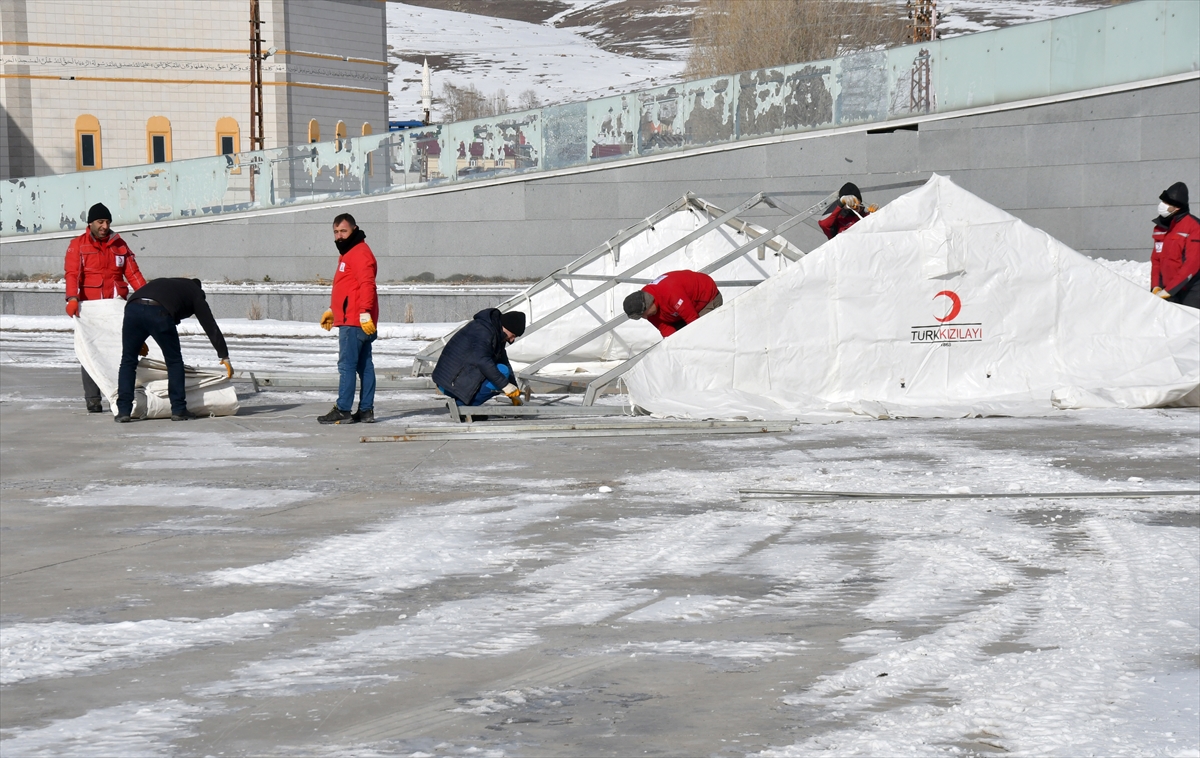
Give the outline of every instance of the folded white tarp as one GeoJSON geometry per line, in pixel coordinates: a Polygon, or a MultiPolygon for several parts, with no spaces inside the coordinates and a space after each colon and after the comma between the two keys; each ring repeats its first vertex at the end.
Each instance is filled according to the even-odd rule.
{"type": "Polygon", "coordinates": [[[1060,408],[1200,406],[1200,311],[1166,302],[936,174],[926,185],[898,199],[746,294],[666,339],[625,377],[633,403],[655,414],[693,418],[810,419],[848,417],[940,417],[1041,414],[1060,408]]]}
{"type": "MultiPolygon", "coordinates": [[[[118,372],[122,353],[121,336],[125,301],[118,299],[81,302],[80,316],[73,320],[75,349],[78,359],[108,399],[115,416],[116,410],[118,372]]],[[[224,370],[218,372],[201,370],[188,366],[184,368],[188,411],[200,416],[216,416],[235,415],[239,408],[235,387],[226,378],[224,370]]],[[[134,418],[169,418],[171,414],[166,368],[161,351],[152,337],[146,342],[150,354],[138,362],[133,414],[134,418]]]]}
{"type": "MultiPolygon", "coordinates": [[[[709,223],[714,218],[692,207],[686,207],[661,220],[580,269],[575,273],[598,278],[564,280],[549,288],[518,297],[513,309],[525,311],[529,322],[534,322],[600,285],[599,277],[610,277],[626,270],[709,223]]],[[[622,304],[625,297],[644,285],[636,283],[622,283],[548,325],[519,339],[507,349],[508,357],[520,366],[540,359],[623,312],[622,304]]],[[[602,371],[604,367],[629,358],[662,340],[657,330],[647,322],[624,323],[611,332],[577,348],[544,372],[602,371]]],[[[633,278],[649,280],[669,271],[685,269],[700,270],[751,240],[747,234],[722,225],[635,274],[633,278]]],[[[754,252],[742,256],[711,274],[718,281],[760,281],[776,273],[789,261],[767,248],[761,261],[754,252]]],[[[720,287],[726,303],[748,289],[748,285],[720,287]]],[[[762,227],[747,225],[761,233],[762,227]]]]}

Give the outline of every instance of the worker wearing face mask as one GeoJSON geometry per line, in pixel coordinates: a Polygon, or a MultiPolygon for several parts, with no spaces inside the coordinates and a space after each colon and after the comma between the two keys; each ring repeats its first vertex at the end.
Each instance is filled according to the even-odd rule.
{"type": "Polygon", "coordinates": [[[1183,182],[1176,182],[1159,196],[1158,217],[1154,219],[1155,227],[1153,234],[1154,246],[1151,256],[1151,289],[1153,293],[1169,301],[1200,309],[1200,286],[1195,286],[1200,270],[1200,220],[1189,213],[1188,188],[1183,182]]]}

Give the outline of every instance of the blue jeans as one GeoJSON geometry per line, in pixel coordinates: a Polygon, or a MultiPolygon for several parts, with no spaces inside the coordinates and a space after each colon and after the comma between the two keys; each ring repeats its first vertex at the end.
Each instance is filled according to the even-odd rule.
{"type": "Polygon", "coordinates": [[[132,411],[139,351],[146,339],[152,336],[162,351],[168,374],[168,393],[173,414],[181,414],[187,411],[186,400],[185,374],[179,338],[175,322],[171,315],[162,307],[134,302],[125,306],[122,332],[122,356],[119,370],[117,407],[118,415],[130,415],[132,411]]]}
{"type": "Polygon", "coordinates": [[[339,355],[338,366],[339,376],[338,409],[344,412],[350,412],[353,408],[354,394],[357,378],[361,377],[361,392],[359,402],[359,411],[373,410],[376,381],[373,364],[371,343],[377,338],[377,334],[367,335],[364,330],[356,326],[339,326],[339,355]]]}

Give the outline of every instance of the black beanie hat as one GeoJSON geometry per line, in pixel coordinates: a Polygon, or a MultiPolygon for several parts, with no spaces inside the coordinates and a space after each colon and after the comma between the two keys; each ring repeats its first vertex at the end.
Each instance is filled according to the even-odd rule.
{"type": "Polygon", "coordinates": [[[859,188],[854,183],[848,182],[840,188],[838,195],[839,198],[849,195],[855,196],[859,201],[861,203],[863,199],[859,188]]]}
{"type": "Polygon", "coordinates": [[[519,337],[524,333],[526,326],[526,316],[523,312],[517,311],[510,311],[502,314],[501,318],[502,326],[515,336],[519,337]]]}
{"type": "Polygon", "coordinates": [[[89,209],[87,219],[88,224],[101,219],[107,220],[111,223],[112,219],[112,215],[107,207],[101,203],[96,203],[89,209]]]}
{"type": "Polygon", "coordinates": [[[1160,201],[1167,203],[1169,205],[1185,210],[1189,208],[1188,195],[1188,189],[1185,183],[1181,182],[1176,182],[1166,189],[1159,197],[1160,201]]]}

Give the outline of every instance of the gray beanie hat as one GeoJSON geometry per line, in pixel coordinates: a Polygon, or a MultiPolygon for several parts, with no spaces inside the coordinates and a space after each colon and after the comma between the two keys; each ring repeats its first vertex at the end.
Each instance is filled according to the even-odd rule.
{"type": "Polygon", "coordinates": [[[642,289],[629,295],[624,299],[623,306],[625,314],[632,319],[640,319],[653,303],[653,297],[642,289]]]}

